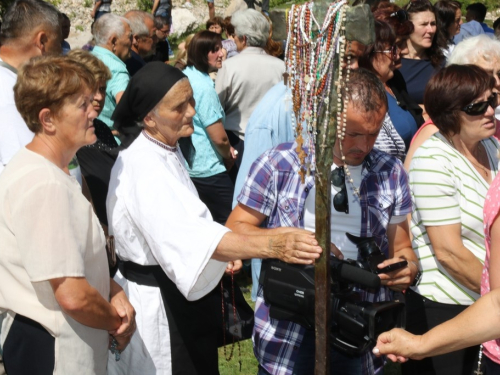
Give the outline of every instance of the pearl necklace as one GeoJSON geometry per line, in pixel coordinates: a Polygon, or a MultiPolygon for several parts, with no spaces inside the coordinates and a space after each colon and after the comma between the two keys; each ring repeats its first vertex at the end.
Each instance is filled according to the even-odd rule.
{"type": "MultiPolygon", "coordinates": [[[[312,12],[313,4],[311,1],[301,5],[293,5],[289,13],[288,24],[288,41],[285,52],[286,73],[288,78],[286,83],[292,92],[292,102],[295,115],[294,123],[296,132],[297,151],[301,165],[300,173],[302,182],[305,178],[305,174],[309,175],[311,167],[315,165],[314,147],[316,140],[319,113],[326,111],[323,125],[324,131],[327,127],[329,122],[329,97],[334,66],[333,62],[336,55],[339,55],[339,45],[345,31],[345,9],[347,5],[347,0],[341,0],[330,4],[321,29],[312,12]],[[305,152],[304,143],[308,144],[310,156],[305,152]],[[313,31],[313,21],[319,30],[313,31]],[[303,136],[303,123],[306,127],[306,132],[303,136]]],[[[340,70],[343,57],[344,48],[340,48],[341,54],[339,64],[336,68],[340,70]]],[[[326,147],[326,132],[324,132],[321,147],[326,147]]]]}

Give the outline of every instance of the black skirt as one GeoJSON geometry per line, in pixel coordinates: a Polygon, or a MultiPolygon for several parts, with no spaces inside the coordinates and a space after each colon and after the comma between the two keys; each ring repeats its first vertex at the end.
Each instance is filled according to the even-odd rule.
{"type": "Polygon", "coordinates": [[[49,375],[53,374],[55,362],[55,339],[49,332],[38,323],[17,313],[3,347],[3,358],[5,370],[8,375],[49,375]]]}

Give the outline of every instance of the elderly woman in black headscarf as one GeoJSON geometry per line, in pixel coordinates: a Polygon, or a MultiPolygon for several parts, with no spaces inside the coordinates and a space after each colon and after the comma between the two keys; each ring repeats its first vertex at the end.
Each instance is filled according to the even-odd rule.
{"type": "Polygon", "coordinates": [[[132,78],[114,114],[115,120],[122,121],[127,118],[143,123],[143,131],[127,150],[121,152],[112,171],[107,201],[109,229],[115,237],[117,253],[121,261],[115,280],[124,288],[137,312],[137,331],[119,363],[109,359],[109,374],[177,374],[180,370],[187,374],[218,374],[217,339],[214,305],[206,296],[217,286],[226,268],[238,267],[240,263],[230,261],[246,258],[278,258],[292,263],[311,264],[319,255],[320,250],[312,233],[281,228],[270,230],[266,236],[245,236],[232,233],[229,229],[213,221],[208,209],[201,201],[185,167],[185,160],[190,161],[194,151],[188,139],[193,132],[194,101],[192,89],[186,76],[180,70],[158,62],[148,64],[132,78]]]}

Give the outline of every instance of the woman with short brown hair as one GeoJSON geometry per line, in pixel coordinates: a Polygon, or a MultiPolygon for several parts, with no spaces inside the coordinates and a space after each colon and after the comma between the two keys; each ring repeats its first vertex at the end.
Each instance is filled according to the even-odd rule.
{"type": "Polygon", "coordinates": [[[97,84],[91,72],[82,65],[64,57],[34,58],[20,69],[14,91],[17,108],[30,130],[35,133],[33,141],[15,155],[0,177],[0,237],[2,241],[0,248],[0,309],[6,309],[10,326],[3,347],[3,358],[7,374],[106,374],[108,344],[112,341],[115,349],[123,351],[135,329],[135,313],[121,287],[109,277],[104,234],[90,204],[85,198],[77,181],[69,175],[68,165],[79,148],[96,141],[92,121],[97,115],[91,104],[97,84]]]}
{"type": "MultiPolygon", "coordinates": [[[[497,105],[496,93],[492,92],[496,81],[486,71],[474,65],[452,65],[437,73],[430,81],[427,87],[424,102],[430,116],[439,131],[418,148],[413,157],[410,167],[410,183],[416,209],[412,216],[413,247],[417,254],[423,271],[420,283],[409,289],[406,296],[407,316],[407,330],[416,334],[421,334],[441,323],[456,316],[479,297],[483,261],[485,254],[485,239],[483,229],[483,206],[491,182],[498,172],[498,142],[495,138],[494,109],[497,105]]],[[[404,365],[404,374],[470,374],[479,347],[475,347],[418,362],[410,362],[404,365]]]]}

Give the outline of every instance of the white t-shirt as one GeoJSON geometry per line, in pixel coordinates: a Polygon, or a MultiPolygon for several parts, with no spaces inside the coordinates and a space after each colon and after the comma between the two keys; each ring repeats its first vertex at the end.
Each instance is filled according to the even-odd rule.
{"type": "MultiPolygon", "coordinates": [[[[333,201],[334,197],[342,188],[331,185],[331,241],[343,254],[345,259],[350,259],[357,260],[358,256],[358,251],[356,245],[351,242],[345,234],[347,232],[356,236],[360,236],[361,222],[361,209],[359,199],[354,195],[352,186],[350,182],[346,180],[346,188],[348,197],[349,213],[339,212],[334,208],[333,201]]],[[[304,225],[306,230],[315,231],[315,201],[316,189],[314,185],[310,190],[305,202],[304,225]]],[[[355,187],[359,189],[362,181],[367,172],[366,168],[362,164],[358,166],[348,166],[355,187]]],[[[400,223],[406,219],[406,216],[392,216],[389,224],[396,224],[400,223]]],[[[337,165],[333,163],[331,169],[332,171],[336,169],[337,165]]]]}
{"type": "MultiPolygon", "coordinates": [[[[341,190],[341,187],[337,187],[331,184],[331,242],[336,245],[343,254],[345,259],[357,260],[357,250],[356,245],[351,242],[345,234],[347,232],[356,236],[360,236],[361,220],[361,207],[358,199],[353,193],[352,185],[346,180],[346,188],[348,197],[349,213],[339,212],[334,208],[333,203],[334,196],[341,190]]],[[[314,185],[310,190],[305,202],[304,223],[305,229],[315,232],[315,202],[316,188],[314,185]]],[[[359,188],[362,178],[362,165],[357,166],[347,166],[354,181],[354,185],[359,188]]],[[[333,162],[331,170],[334,170],[338,167],[333,162]]]]}
{"type": "MultiPolygon", "coordinates": [[[[42,156],[23,147],[13,158],[0,176],[0,308],[7,310],[10,321],[17,312],[39,323],[55,338],[55,375],[77,374],[82,375],[106,375],[108,332],[84,326],[64,313],[56,300],[49,280],[64,277],[84,277],[105,299],[109,299],[110,280],[103,231],[90,203],[86,200],[77,181],[42,156]]],[[[2,332],[3,340],[8,332],[2,332]]]]}
{"type": "Polygon", "coordinates": [[[30,131],[18,111],[15,105],[13,88],[17,79],[17,75],[10,70],[0,65],[0,174],[13,156],[23,147],[33,139],[34,133],[30,131]]]}

